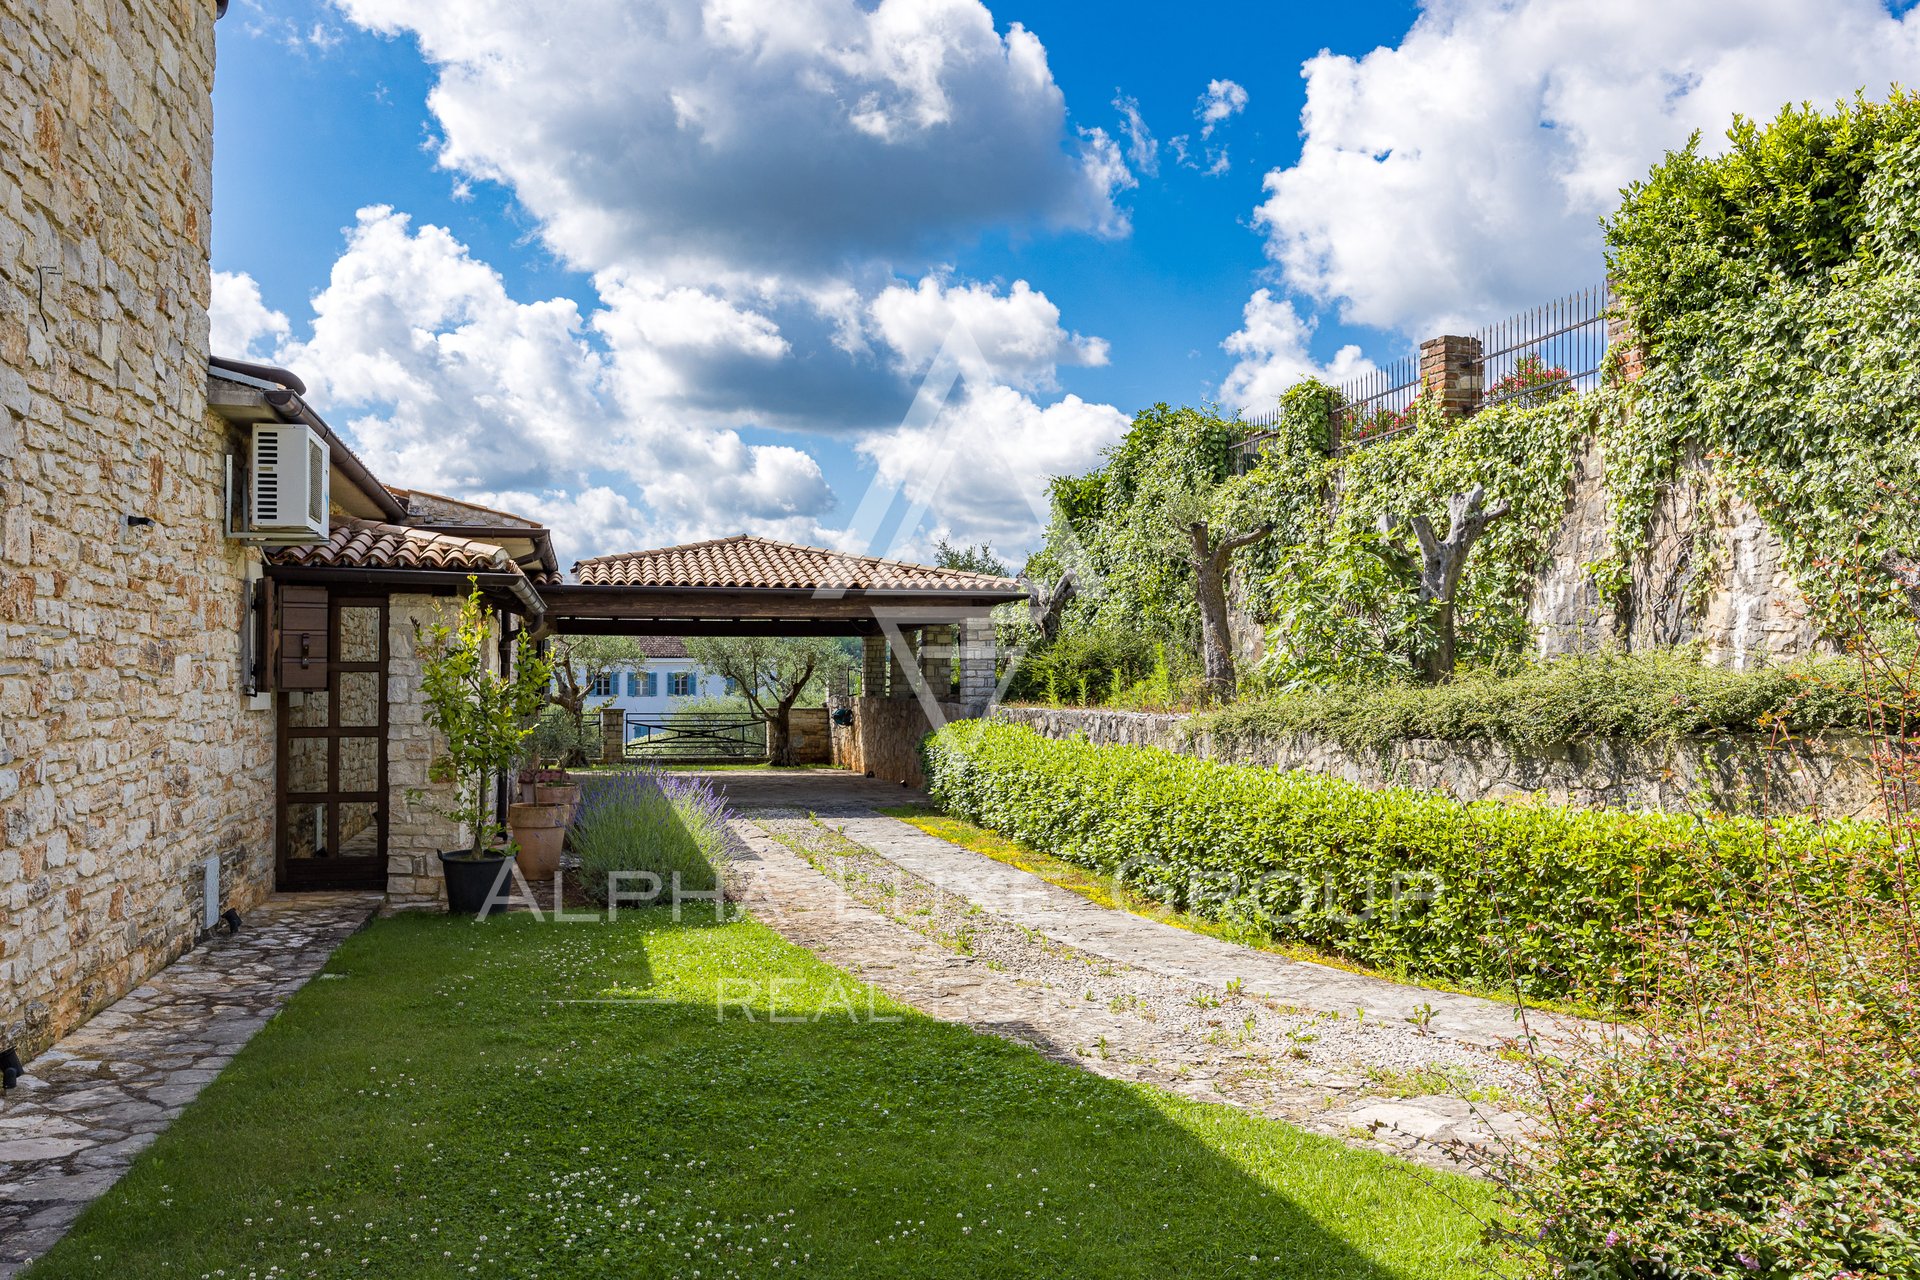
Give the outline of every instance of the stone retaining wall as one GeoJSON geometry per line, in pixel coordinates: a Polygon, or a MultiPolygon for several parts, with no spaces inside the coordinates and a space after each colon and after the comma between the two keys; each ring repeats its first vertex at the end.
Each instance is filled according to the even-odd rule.
{"type": "Polygon", "coordinates": [[[220,859],[222,904],[249,910],[272,887],[272,715],[267,701],[243,694],[241,622],[253,552],[223,539],[224,460],[232,444],[227,426],[206,412],[214,22],[212,0],[119,0],[110,6],[51,0],[7,7],[0,31],[0,508],[0,1036],[29,1057],[191,946],[200,924],[202,864],[220,859]]]}
{"type": "Polygon", "coordinates": [[[1755,735],[1727,735],[1655,744],[1601,738],[1532,753],[1495,741],[1408,740],[1380,749],[1353,749],[1312,735],[1291,735],[1252,742],[1226,742],[1189,734],[1185,716],[1092,709],[1000,706],[994,718],[1027,725],[1054,739],[1080,735],[1095,743],[1153,746],[1226,762],[1315,771],[1372,787],[1403,786],[1440,792],[1466,800],[1538,793],[1553,802],[1596,808],[1684,811],[1703,809],[1749,814],[1815,811],[1831,816],[1880,816],[1879,782],[1864,739],[1842,739],[1773,749],[1755,735]]]}

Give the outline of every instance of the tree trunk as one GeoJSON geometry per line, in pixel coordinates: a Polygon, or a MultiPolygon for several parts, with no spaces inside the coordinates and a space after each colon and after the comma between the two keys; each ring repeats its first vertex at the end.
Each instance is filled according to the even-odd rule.
{"type": "Polygon", "coordinates": [[[1469,492],[1448,498],[1449,526],[1445,538],[1437,537],[1427,516],[1417,514],[1408,522],[1418,543],[1418,557],[1406,548],[1396,532],[1398,521],[1383,512],[1377,522],[1386,545],[1385,558],[1414,577],[1421,606],[1431,609],[1435,637],[1422,651],[1409,655],[1423,682],[1436,685],[1452,676],[1456,662],[1455,601],[1470,550],[1493,522],[1508,514],[1511,505],[1504,500],[1485,507],[1485,486],[1476,484],[1469,492]]]}
{"type": "Polygon", "coordinates": [[[773,767],[789,767],[798,764],[793,746],[790,719],[791,704],[783,703],[775,708],[767,721],[769,761],[773,767]]]}
{"type": "Polygon", "coordinates": [[[1200,614],[1203,669],[1208,698],[1219,703],[1229,702],[1237,695],[1237,677],[1232,644],[1226,585],[1233,552],[1266,536],[1270,528],[1224,536],[1215,544],[1206,522],[1195,522],[1188,528],[1191,543],[1190,562],[1196,576],[1196,597],[1200,614]]]}

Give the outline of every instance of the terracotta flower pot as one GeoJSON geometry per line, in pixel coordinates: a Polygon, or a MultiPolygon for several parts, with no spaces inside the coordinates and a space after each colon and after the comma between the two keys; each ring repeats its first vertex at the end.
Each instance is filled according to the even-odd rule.
{"type": "Polygon", "coordinates": [[[534,786],[534,801],[540,804],[566,804],[570,822],[572,816],[578,812],[582,802],[582,787],[578,784],[568,784],[552,785],[537,782],[534,786]]]}
{"type": "Polygon", "coordinates": [[[508,825],[518,850],[516,862],[521,873],[531,882],[551,880],[559,869],[564,837],[573,816],[570,807],[563,803],[510,804],[508,811],[508,825]]]}

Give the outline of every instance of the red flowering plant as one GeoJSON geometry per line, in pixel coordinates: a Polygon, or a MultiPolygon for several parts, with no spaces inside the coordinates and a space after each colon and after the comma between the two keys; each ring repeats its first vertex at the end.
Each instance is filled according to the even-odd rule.
{"type": "Polygon", "coordinates": [[[1528,407],[1544,404],[1572,391],[1573,387],[1567,368],[1549,364],[1536,352],[1518,357],[1512,370],[1485,389],[1481,401],[1487,405],[1515,403],[1528,407]]]}

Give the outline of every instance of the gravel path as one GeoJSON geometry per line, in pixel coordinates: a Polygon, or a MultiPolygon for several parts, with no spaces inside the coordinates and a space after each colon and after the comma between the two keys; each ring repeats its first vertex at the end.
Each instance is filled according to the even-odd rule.
{"type": "Polygon", "coordinates": [[[1502,1053],[1497,1029],[1518,1030],[1498,1004],[1399,986],[1216,941],[1095,905],[1041,881],[1076,905],[1059,919],[1049,919],[1041,905],[1048,897],[1023,884],[1011,905],[983,903],[903,867],[904,850],[924,840],[951,852],[939,855],[1027,876],[853,804],[822,820],[776,801],[735,824],[750,851],[744,895],[754,912],[787,937],[924,1012],[1024,1042],[1089,1070],[1271,1115],[1360,1146],[1389,1150],[1435,1167],[1466,1168],[1524,1133],[1531,1090],[1526,1067],[1502,1053]],[[1209,944],[1186,958],[1149,954],[1130,959],[1114,954],[1132,927],[1106,920],[1090,934],[1099,951],[1053,935],[1087,927],[1082,910],[1164,930],[1179,944],[1209,944]],[[1348,983],[1327,983],[1324,974],[1391,989],[1348,1003],[1348,983]],[[1280,999],[1275,975],[1299,971],[1292,985],[1320,1001],[1280,999]],[[1400,1000],[1417,1023],[1383,1012],[1400,1000]],[[1327,994],[1338,991],[1341,1006],[1326,1007],[1327,994]]]}

